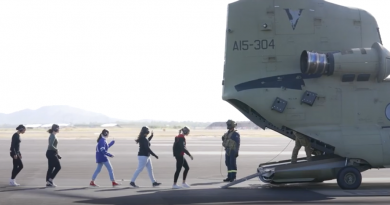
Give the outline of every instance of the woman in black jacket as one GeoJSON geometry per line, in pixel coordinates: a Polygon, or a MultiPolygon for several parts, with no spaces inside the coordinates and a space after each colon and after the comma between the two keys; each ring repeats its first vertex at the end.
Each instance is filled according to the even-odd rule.
{"type": "Polygon", "coordinates": [[[176,170],[174,176],[174,183],[172,188],[174,189],[185,188],[190,188],[190,186],[186,183],[186,179],[189,169],[188,163],[184,157],[184,154],[188,155],[193,161],[193,157],[187,149],[186,146],[186,141],[185,136],[188,136],[190,132],[190,129],[186,126],[179,131],[179,135],[175,137],[175,141],[173,147],[173,154],[176,159],[176,170]],[[182,186],[178,186],[177,183],[178,177],[181,171],[182,167],[184,167],[183,178],[182,186]]]}
{"type": "Polygon", "coordinates": [[[24,134],[26,129],[25,126],[21,125],[20,125],[16,128],[17,132],[13,134],[11,143],[10,152],[10,156],[13,160],[13,168],[10,181],[9,184],[12,186],[18,186],[20,185],[16,183],[15,179],[16,177],[23,168],[22,157],[20,150],[20,145],[21,141],[20,138],[20,134],[24,134]]]}
{"type": "Polygon", "coordinates": [[[153,186],[158,186],[162,183],[159,183],[155,180],[153,172],[152,162],[150,156],[151,155],[158,159],[158,157],[150,148],[150,142],[153,137],[153,131],[150,137],[148,139],[146,138],[149,133],[149,128],[145,126],[143,127],[142,127],[141,131],[135,143],[139,143],[139,148],[138,157],[139,163],[138,167],[131,180],[130,185],[134,187],[138,187],[139,186],[135,185],[135,181],[139,174],[144,168],[146,165],[148,172],[149,176],[153,186]]]}

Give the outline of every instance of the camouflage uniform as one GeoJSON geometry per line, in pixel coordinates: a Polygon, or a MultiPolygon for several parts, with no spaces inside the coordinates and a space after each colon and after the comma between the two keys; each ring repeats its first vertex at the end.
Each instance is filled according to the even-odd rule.
{"type": "Polygon", "coordinates": [[[295,131],[293,131],[293,133],[295,136],[296,137],[295,142],[295,146],[293,150],[292,155],[291,163],[296,163],[297,161],[297,156],[300,149],[303,145],[305,148],[305,150],[308,162],[309,161],[311,161],[311,156],[312,152],[311,147],[311,143],[308,137],[307,137],[302,134],[295,131]]]}

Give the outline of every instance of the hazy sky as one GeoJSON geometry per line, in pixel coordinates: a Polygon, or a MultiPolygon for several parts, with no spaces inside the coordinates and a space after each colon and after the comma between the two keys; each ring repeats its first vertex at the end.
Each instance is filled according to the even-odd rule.
{"type": "MultiPolygon", "coordinates": [[[[48,105],[68,105],[105,114],[111,117],[134,120],[141,119],[209,121],[224,121],[229,118],[237,120],[247,120],[244,116],[222,99],[222,80],[227,4],[236,0],[197,0],[189,1],[179,0],[121,1],[73,0],[21,1],[0,1],[0,92],[1,96],[0,113],[9,113],[28,108],[33,109],[48,105]]],[[[384,46],[388,45],[390,26],[386,24],[388,13],[386,6],[380,6],[379,0],[335,0],[331,2],[365,9],[376,17],[380,27],[384,46]]]]}

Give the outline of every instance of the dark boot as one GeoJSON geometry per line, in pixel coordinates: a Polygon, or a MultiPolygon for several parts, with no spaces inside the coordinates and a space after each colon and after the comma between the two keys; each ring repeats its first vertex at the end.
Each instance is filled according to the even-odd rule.
{"type": "Polygon", "coordinates": [[[130,182],[130,185],[136,188],[138,188],[138,187],[137,184],[136,186],[134,182],[130,182]]]}
{"type": "Polygon", "coordinates": [[[234,173],[232,173],[230,178],[230,182],[232,182],[236,180],[236,172],[234,173]]]}
{"type": "MultiPolygon", "coordinates": [[[[230,181],[232,177],[230,172],[228,172],[228,174],[227,178],[222,181],[226,182],[230,182],[230,181]]],[[[229,170],[228,169],[228,171],[229,171],[229,170]]]]}
{"type": "Polygon", "coordinates": [[[230,178],[228,176],[227,178],[222,181],[224,182],[230,182],[230,178]]]}

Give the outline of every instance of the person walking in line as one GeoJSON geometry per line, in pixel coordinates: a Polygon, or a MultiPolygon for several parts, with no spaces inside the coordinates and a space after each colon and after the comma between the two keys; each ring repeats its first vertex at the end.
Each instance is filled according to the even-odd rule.
{"type": "Polygon", "coordinates": [[[48,160],[48,168],[46,176],[46,186],[49,187],[55,187],[58,185],[55,185],[53,181],[56,176],[60,170],[61,169],[61,165],[59,159],[61,159],[61,157],[58,152],[58,140],[56,136],[59,132],[60,128],[57,124],[53,124],[51,128],[46,132],[50,133],[50,135],[48,141],[48,148],[46,154],[46,156],[48,160]]]}
{"type": "Polygon", "coordinates": [[[138,137],[135,141],[140,144],[139,145],[138,160],[139,162],[138,167],[133,176],[131,180],[130,185],[134,187],[139,187],[135,184],[135,180],[146,165],[148,173],[153,186],[158,186],[162,183],[158,183],[155,178],[153,172],[152,159],[151,161],[150,155],[152,155],[156,158],[158,159],[158,157],[150,148],[150,142],[153,137],[153,131],[148,139],[146,138],[149,133],[149,128],[146,126],[142,127],[142,128],[138,137]]]}
{"type": "Polygon", "coordinates": [[[26,130],[25,126],[21,125],[20,125],[16,128],[17,132],[13,134],[10,149],[10,156],[13,160],[13,168],[10,181],[9,184],[12,186],[18,186],[21,184],[18,184],[15,180],[16,177],[20,172],[23,168],[22,157],[22,155],[20,151],[20,145],[21,141],[20,138],[20,134],[24,134],[26,130]]]}
{"type": "Polygon", "coordinates": [[[186,188],[190,188],[190,186],[186,183],[186,179],[189,169],[188,163],[184,157],[184,153],[187,154],[193,161],[193,157],[189,152],[186,147],[186,141],[185,136],[188,136],[190,132],[190,129],[186,126],[179,131],[179,136],[175,137],[175,141],[173,147],[173,154],[176,159],[176,171],[174,175],[174,183],[172,188],[174,189],[178,189],[183,187],[186,188]],[[182,186],[178,186],[177,183],[178,177],[181,171],[182,167],[184,167],[183,180],[182,186]]]}
{"type": "Polygon", "coordinates": [[[109,153],[108,154],[108,149],[115,144],[115,140],[112,140],[108,145],[107,141],[106,141],[109,135],[109,131],[105,129],[103,129],[97,140],[98,143],[96,147],[96,159],[97,167],[92,177],[92,181],[90,182],[90,186],[94,187],[98,187],[99,186],[95,184],[95,179],[96,179],[101,170],[103,165],[106,167],[109,173],[110,178],[112,182],[112,186],[114,187],[119,185],[115,180],[114,175],[113,168],[108,158],[106,157],[113,157],[115,156],[109,153]]]}

